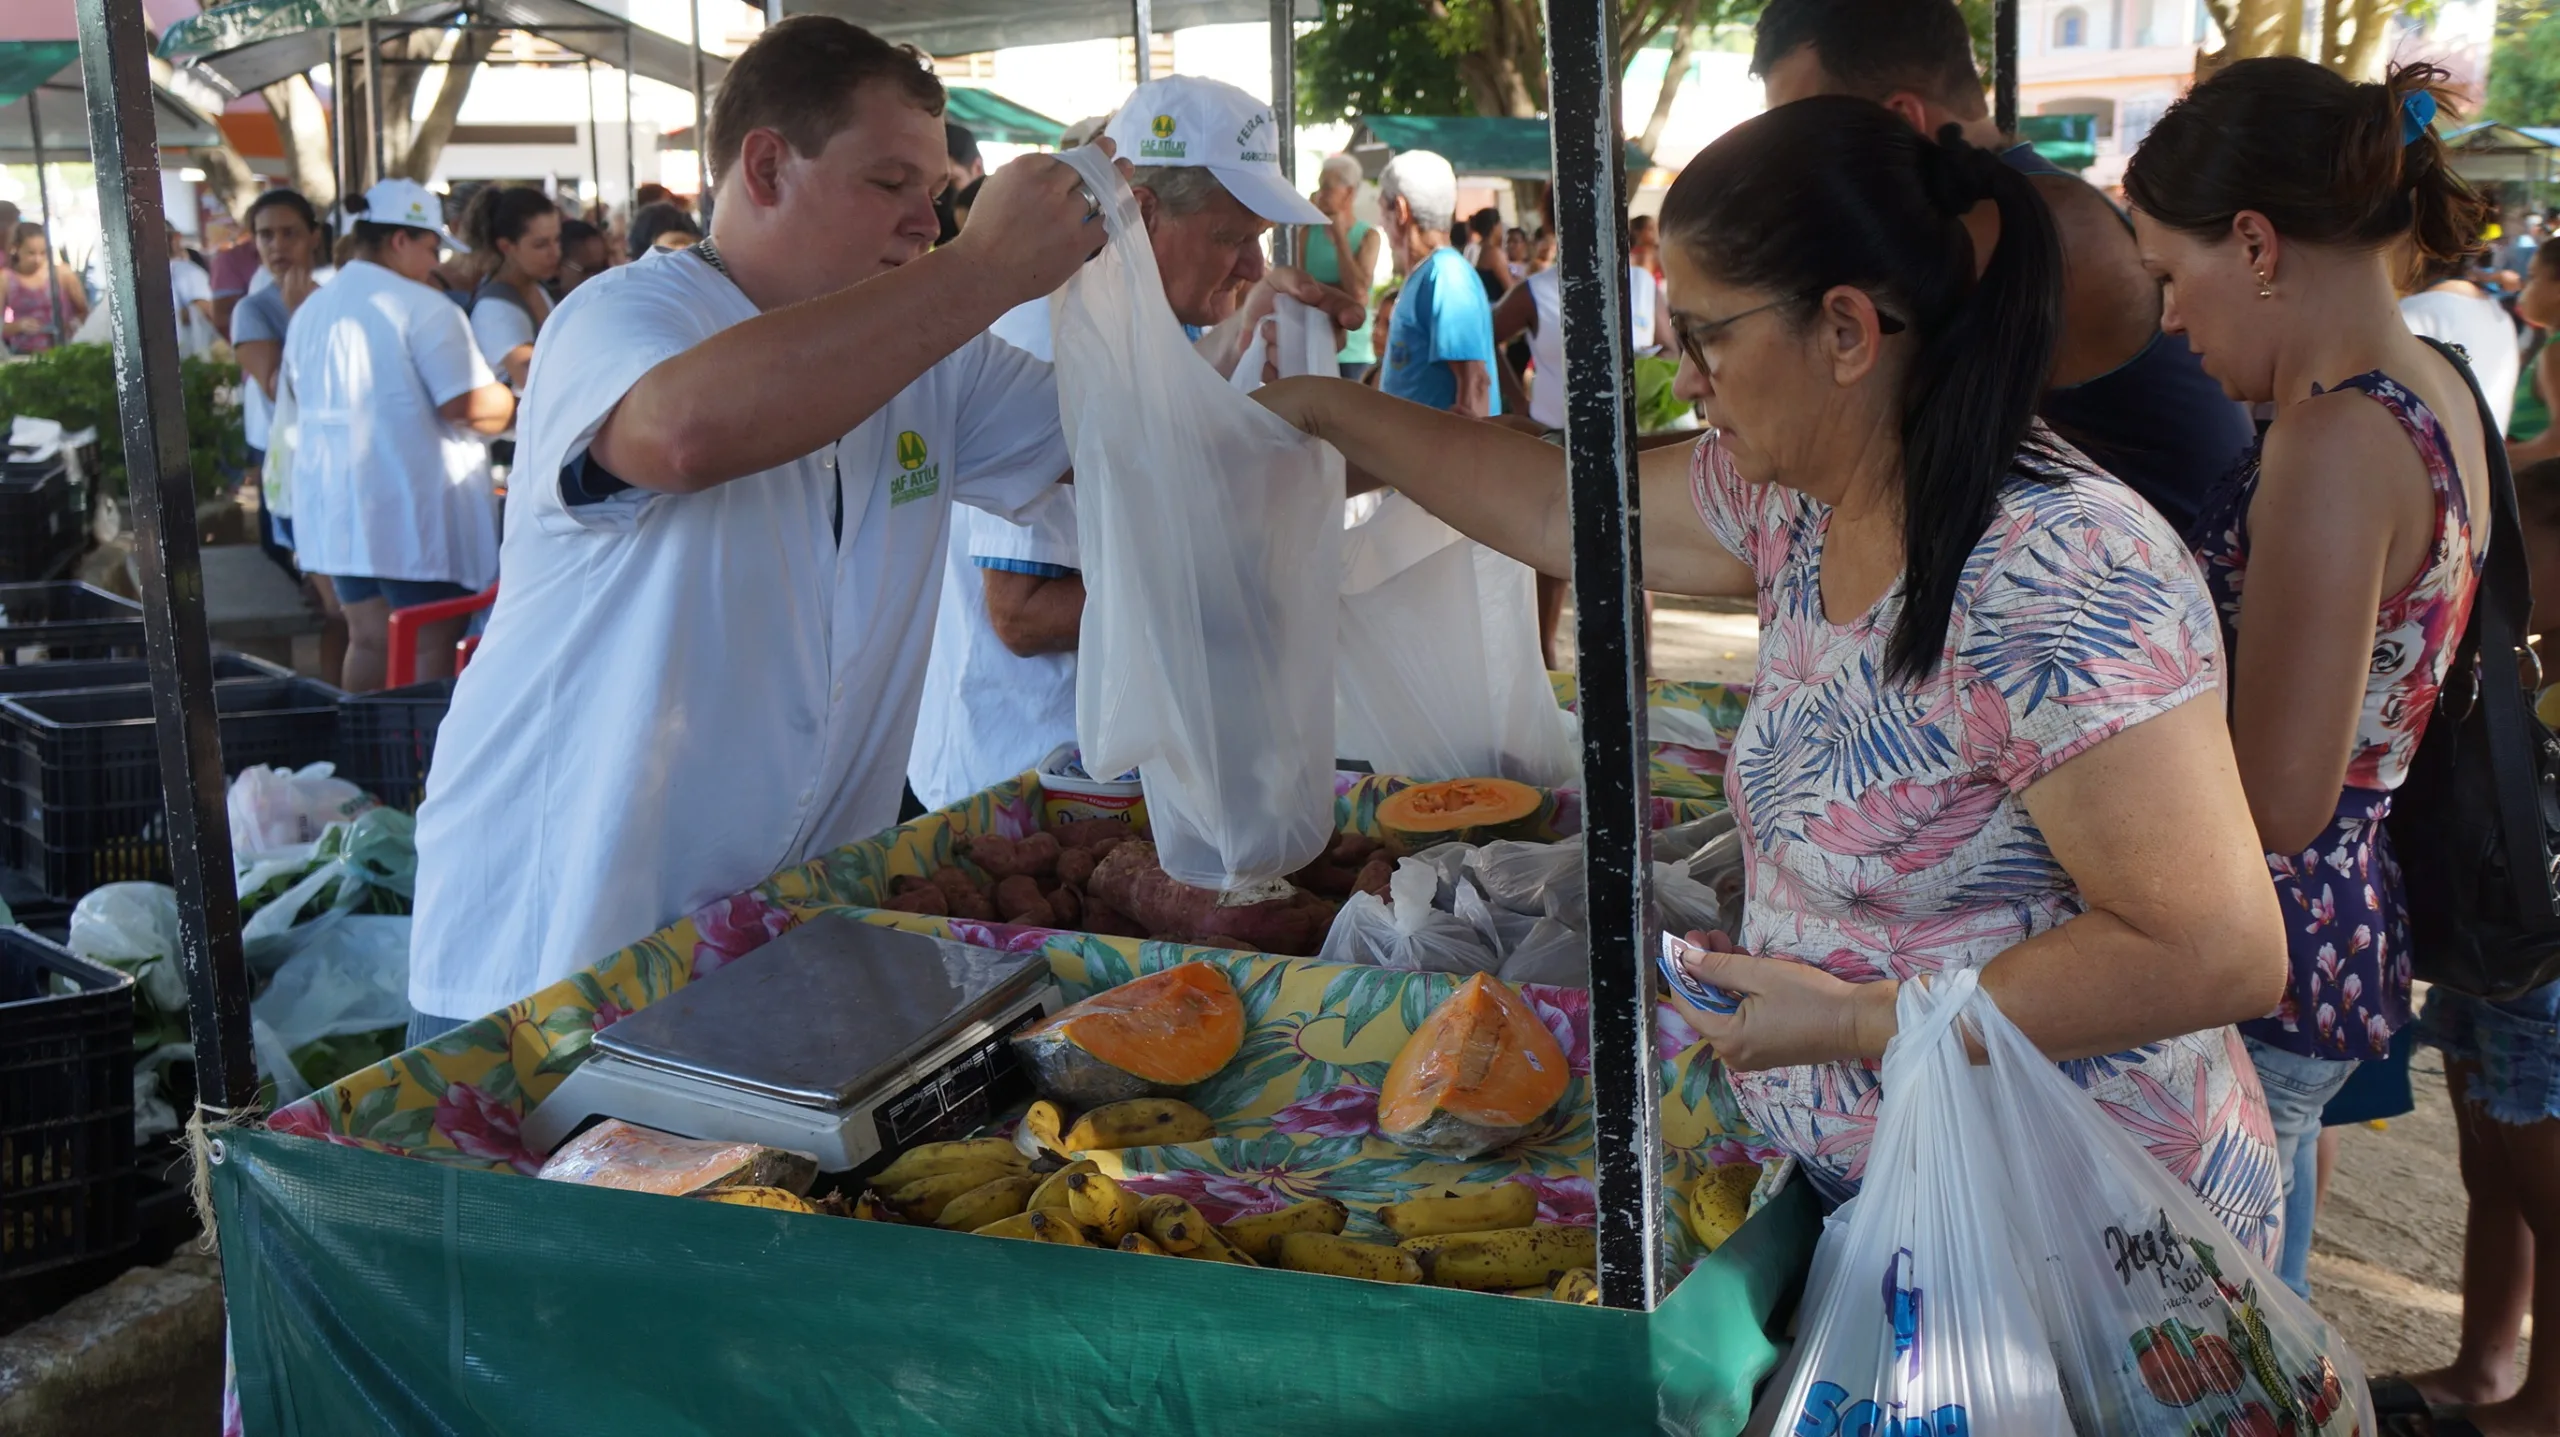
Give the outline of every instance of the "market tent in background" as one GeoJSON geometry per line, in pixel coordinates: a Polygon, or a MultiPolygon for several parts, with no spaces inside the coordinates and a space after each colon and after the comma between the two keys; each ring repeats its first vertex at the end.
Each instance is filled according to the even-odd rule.
{"type": "Polygon", "coordinates": [[[2448,132],[2443,139],[2454,155],[2453,169],[2473,184],[2506,182],[2526,185],[2535,208],[2544,205],[2555,182],[2560,182],[2560,127],[2513,126],[2485,120],[2448,132]]]}
{"type": "MultiPolygon", "coordinates": [[[[958,55],[1015,47],[1069,42],[1129,33],[1133,11],[1127,0],[917,0],[783,0],[786,14],[817,13],[842,18],[896,42],[911,44],[933,55],[958,55]]],[[[1205,25],[1266,22],[1273,16],[1270,0],[1155,0],[1147,9],[1149,31],[1159,34],[1205,25]]],[[[1321,0],[1294,0],[1294,13],[1301,22],[1322,20],[1321,0]]]]}
{"type": "Polygon", "coordinates": [[[2087,169],[2097,158],[2097,116],[2085,113],[2052,113],[2034,116],[2022,116],[2017,124],[2016,137],[2030,144],[2040,156],[2057,166],[2076,173],[2087,169]]]}
{"type": "MultiPolygon", "coordinates": [[[[1364,115],[1355,128],[1347,151],[1361,160],[1364,170],[1374,179],[1395,152],[1425,149],[1445,157],[1460,176],[1547,180],[1554,166],[1549,123],[1544,119],[1500,117],[1364,115]]],[[[1623,147],[1627,174],[1638,175],[1651,166],[1651,159],[1631,141],[1623,147]]]]}
{"type": "Polygon", "coordinates": [[[946,87],[946,121],[964,126],[981,141],[1046,147],[1055,145],[1066,125],[986,89],[955,83],[946,87]]]}
{"type": "MultiPolygon", "coordinates": [[[[36,163],[40,147],[44,163],[83,162],[89,154],[90,142],[76,40],[0,40],[0,163],[27,164],[36,163]]],[[[222,97],[155,61],[153,75],[158,145],[164,157],[174,158],[188,150],[218,146],[221,137],[209,115],[218,112],[222,97]]]]}
{"type": "MultiPolygon", "coordinates": [[[[235,93],[245,93],[331,63],[336,30],[370,23],[405,28],[438,28],[473,17],[495,27],[534,33],[580,55],[620,67],[627,43],[631,73],[681,89],[693,88],[693,53],[685,43],[632,22],[622,15],[575,0],[422,0],[408,4],[378,0],[234,0],[170,26],[160,40],[158,55],[187,69],[206,72],[235,93]]],[[[707,52],[702,59],[705,83],[715,87],[727,72],[727,60],[707,52]]]]}

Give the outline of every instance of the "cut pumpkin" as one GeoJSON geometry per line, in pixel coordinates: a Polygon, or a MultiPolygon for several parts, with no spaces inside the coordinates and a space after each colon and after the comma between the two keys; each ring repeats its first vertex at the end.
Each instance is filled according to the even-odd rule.
{"type": "Polygon", "coordinates": [[[1553,1034],[1514,989],[1499,980],[1480,973],[1468,979],[1414,1031],[1391,1066],[1379,1097],[1380,1132],[1407,1148],[1465,1161],[1502,1147],[1531,1132],[1563,1096],[1570,1080],[1565,1057],[1553,1034]]]}
{"type": "Polygon", "coordinates": [[[1244,1029],[1242,1005],[1225,972],[1205,962],[1191,962],[1123,984],[1069,1007],[1045,1023],[1013,1038],[1017,1052],[1032,1069],[1040,1092],[1073,1108],[1084,1109],[1136,1098],[1170,1096],[1216,1074],[1239,1051],[1244,1029]]]}
{"type": "Polygon", "coordinates": [[[1399,791],[1382,800],[1374,818],[1393,849],[1409,854],[1442,842],[1485,843],[1501,839],[1538,837],[1534,827],[1548,805],[1546,797],[1530,785],[1499,778],[1463,778],[1416,785],[1399,791]]]}

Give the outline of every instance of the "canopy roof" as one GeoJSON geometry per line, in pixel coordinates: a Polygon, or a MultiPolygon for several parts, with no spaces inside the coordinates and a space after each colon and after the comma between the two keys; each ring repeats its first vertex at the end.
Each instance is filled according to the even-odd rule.
{"type": "MultiPolygon", "coordinates": [[[[1553,164],[1550,131],[1547,120],[1505,117],[1364,115],[1355,128],[1349,149],[1374,177],[1390,151],[1427,150],[1445,157],[1459,174],[1519,179],[1547,179],[1553,164]]],[[[1632,142],[1624,146],[1624,162],[1630,175],[1651,166],[1649,157],[1632,142]]]]}
{"type": "MultiPolygon", "coordinates": [[[[83,160],[90,152],[84,89],[76,41],[0,41],[0,163],[32,163],[36,152],[29,112],[42,121],[43,148],[47,162],[83,160]]],[[[157,144],[164,153],[213,146],[221,139],[212,121],[171,90],[167,65],[154,61],[154,91],[157,144]]]]}
{"type": "Polygon", "coordinates": [[[2096,158],[2096,116],[2084,113],[2050,113],[2041,115],[2019,117],[2016,137],[2029,143],[2038,154],[2054,165],[2077,172],[2088,168],[2096,158]]]}
{"type": "Polygon", "coordinates": [[[1035,112],[990,90],[956,84],[946,90],[946,121],[966,127],[978,140],[1023,145],[1055,146],[1065,124],[1035,112]]]}
{"type": "Polygon", "coordinates": [[[2547,182],[2560,172],[2560,128],[2512,126],[2488,120],[2448,132],[2442,137],[2452,152],[2451,163],[2456,173],[2473,182],[2519,182],[2531,185],[2547,182]]]}
{"type": "MultiPolygon", "coordinates": [[[[829,14],[936,55],[956,55],[1013,47],[1125,36],[1132,31],[1130,0],[784,0],[787,12],[829,14]]],[[[1153,0],[1150,26],[1159,33],[1211,24],[1269,21],[1271,12],[1268,0],[1153,0]]],[[[1299,20],[1321,20],[1319,0],[1291,0],[1299,20]]]]}
{"type": "MultiPolygon", "coordinates": [[[[628,30],[632,73],[684,90],[692,86],[692,51],[689,44],[578,0],[236,0],[187,18],[165,31],[157,52],[167,60],[216,77],[231,93],[244,93],[331,62],[333,31],[375,20],[411,27],[443,26],[469,16],[496,27],[536,33],[573,52],[619,67],[628,30]]],[[[705,54],[705,83],[716,85],[728,67],[726,58],[705,54]]]]}

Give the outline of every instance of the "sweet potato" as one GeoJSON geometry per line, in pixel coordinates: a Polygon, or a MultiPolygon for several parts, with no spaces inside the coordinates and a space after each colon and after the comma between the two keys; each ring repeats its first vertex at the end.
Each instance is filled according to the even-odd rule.
{"type": "Polygon", "coordinates": [[[935,887],[931,880],[921,875],[913,874],[901,874],[891,880],[890,891],[893,896],[905,894],[918,889],[931,889],[935,887]]]}
{"type": "Polygon", "coordinates": [[[1063,884],[1046,895],[1046,900],[1057,920],[1057,927],[1073,927],[1081,921],[1083,916],[1083,906],[1078,890],[1063,884]]]}
{"type": "Polygon", "coordinates": [[[1001,835],[983,835],[970,838],[963,849],[964,855],[998,881],[1018,875],[1043,877],[1053,873],[1062,845],[1055,834],[1037,833],[1018,841],[1001,835]]]}
{"type": "Polygon", "coordinates": [[[1083,889],[1088,883],[1101,855],[1085,848],[1069,847],[1061,851],[1056,864],[1055,875],[1062,884],[1083,889]]]}
{"type": "Polygon", "coordinates": [[[1114,847],[1137,836],[1135,829],[1125,821],[1117,819],[1078,819],[1053,825],[1045,831],[1053,833],[1065,847],[1091,850],[1097,859],[1114,847]]]}
{"type": "Polygon", "coordinates": [[[1326,862],[1357,870],[1383,846],[1376,840],[1357,833],[1340,833],[1325,855],[1326,862]]]}
{"type": "Polygon", "coordinates": [[[1139,841],[1120,844],[1097,868],[1091,883],[1091,896],[1133,917],[1151,936],[1280,954],[1307,955],[1317,952],[1332,917],[1332,905],[1302,893],[1254,904],[1222,905],[1218,893],[1185,885],[1162,872],[1153,844],[1139,841]]]}
{"type": "Polygon", "coordinates": [[[1355,878],[1354,889],[1385,900],[1389,895],[1389,886],[1395,867],[1395,859],[1382,852],[1370,857],[1355,878]]]}
{"type": "Polygon", "coordinates": [[[896,893],[882,906],[887,910],[944,916],[948,916],[950,912],[949,904],[941,890],[929,883],[906,888],[896,893]]]}
{"type": "Polygon", "coordinates": [[[1290,881],[1302,889],[1333,899],[1343,899],[1353,891],[1356,877],[1355,869],[1321,857],[1290,876],[1290,881]]]}
{"type": "Polygon", "coordinates": [[[1046,900],[1036,900],[1026,908],[1007,915],[1003,921],[1016,926],[1054,929],[1063,926],[1058,918],[1052,905],[1046,900]]]}
{"type": "Polygon", "coordinates": [[[993,921],[997,915],[987,892],[983,890],[963,871],[955,867],[946,866],[935,871],[931,880],[945,899],[951,916],[984,921],[993,921]]]}
{"type": "Polygon", "coordinates": [[[1003,879],[997,884],[993,898],[994,910],[1008,922],[1015,921],[1015,915],[1036,907],[1045,909],[1045,901],[1036,879],[1026,875],[1017,874],[1003,879]]]}
{"type": "Polygon", "coordinates": [[[1135,921],[1096,897],[1088,895],[1084,903],[1083,923],[1085,931],[1104,936],[1144,938],[1150,935],[1135,921]]]}

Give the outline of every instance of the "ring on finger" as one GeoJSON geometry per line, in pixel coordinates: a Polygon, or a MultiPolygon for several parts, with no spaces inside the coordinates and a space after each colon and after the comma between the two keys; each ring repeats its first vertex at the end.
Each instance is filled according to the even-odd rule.
{"type": "Polygon", "coordinates": [[[1079,179],[1076,189],[1086,203],[1085,223],[1089,223],[1101,216],[1102,208],[1101,203],[1088,183],[1079,179]]]}

